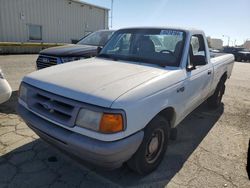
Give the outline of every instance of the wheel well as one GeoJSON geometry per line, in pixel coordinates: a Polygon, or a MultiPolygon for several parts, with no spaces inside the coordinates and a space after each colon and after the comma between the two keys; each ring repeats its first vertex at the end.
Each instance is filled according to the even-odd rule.
{"type": "Polygon", "coordinates": [[[224,83],[226,82],[227,78],[227,72],[225,72],[222,76],[220,80],[221,81],[224,83]]]}
{"type": "Polygon", "coordinates": [[[159,115],[165,118],[169,121],[171,127],[172,129],[173,123],[175,119],[176,114],[174,108],[172,107],[168,107],[166,108],[157,114],[158,115],[159,115]]]}

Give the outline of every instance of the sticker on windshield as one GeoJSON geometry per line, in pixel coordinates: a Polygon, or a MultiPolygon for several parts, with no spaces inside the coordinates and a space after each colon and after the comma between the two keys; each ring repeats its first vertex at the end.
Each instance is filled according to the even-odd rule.
{"type": "Polygon", "coordinates": [[[161,30],[160,36],[161,35],[169,35],[178,36],[182,36],[183,32],[174,30],[161,30]]]}

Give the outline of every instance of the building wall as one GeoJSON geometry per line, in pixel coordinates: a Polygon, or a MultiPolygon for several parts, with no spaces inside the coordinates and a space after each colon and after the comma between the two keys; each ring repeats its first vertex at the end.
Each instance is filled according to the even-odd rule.
{"type": "Polygon", "coordinates": [[[243,45],[243,47],[249,49],[250,51],[250,41],[246,41],[243,45]]]}
{"type": "Polygon", "coordinates": [[[223,41],[221,39],[217,39],[208,37],[207,40],[208,38],[209,43],[211,48],[220,50],[221,49],[223,48],[223,41]]]}
{"type": "Polygon", "coordinates": [[[5,42],[29,42],[28,26],[29,24],[42,26],[42,42],[70,43],[72,39],[81,39],[86,33],[101,29],[108,29],[108,10],[92,6],[74,2],[69,3],[69,0],[0,0],[0,41],[5,42]]]}

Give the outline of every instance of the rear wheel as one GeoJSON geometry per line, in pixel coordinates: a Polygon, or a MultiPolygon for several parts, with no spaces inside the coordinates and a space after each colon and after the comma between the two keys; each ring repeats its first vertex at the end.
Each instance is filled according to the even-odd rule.
{"type": "Polygon", "coordinates": [[[137,151],[128,162],[128,166],[133,170],[142,175],[148,174],[158,167],[164,156],[165,152],[167,148],[169,131],[169,125],[168,121],[164,118],[160,116],[156,116],[148,125],[145,129],[144,132],[144,138],[142,143],[137,151]]]}
{"type": "Polygon", "coordinates": [[[178,133],[177,128],[172,128],[170,132],[170,139],[172,140],[176,140],[178,135],[178,133]]]}
{"type": "Polygon", "coordinates": [[[225,83],[221,81],[220,82],[219,84],[218,84],[216,89],[213,95],[209,98],[208,99],[207,101],[210,108],[216,109],[217,108],[221,105],[222,98],[224,94],[225,90],[225,83]]]}

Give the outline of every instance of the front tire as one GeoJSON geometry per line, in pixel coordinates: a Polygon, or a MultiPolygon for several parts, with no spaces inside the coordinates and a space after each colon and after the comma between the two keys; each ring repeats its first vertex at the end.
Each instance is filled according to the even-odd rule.
{"type": "Polygon", "coordinates": [[[144,138],[142,143],[137,151],[128,162],[128,166],[133,170],[142,175],[145,175],[151,172],[158,167],[164,156],[167,147],[169,136],[169,122],[164,118],[160,116],[156,116],[148,125],[144,130],[144,138]]]}

